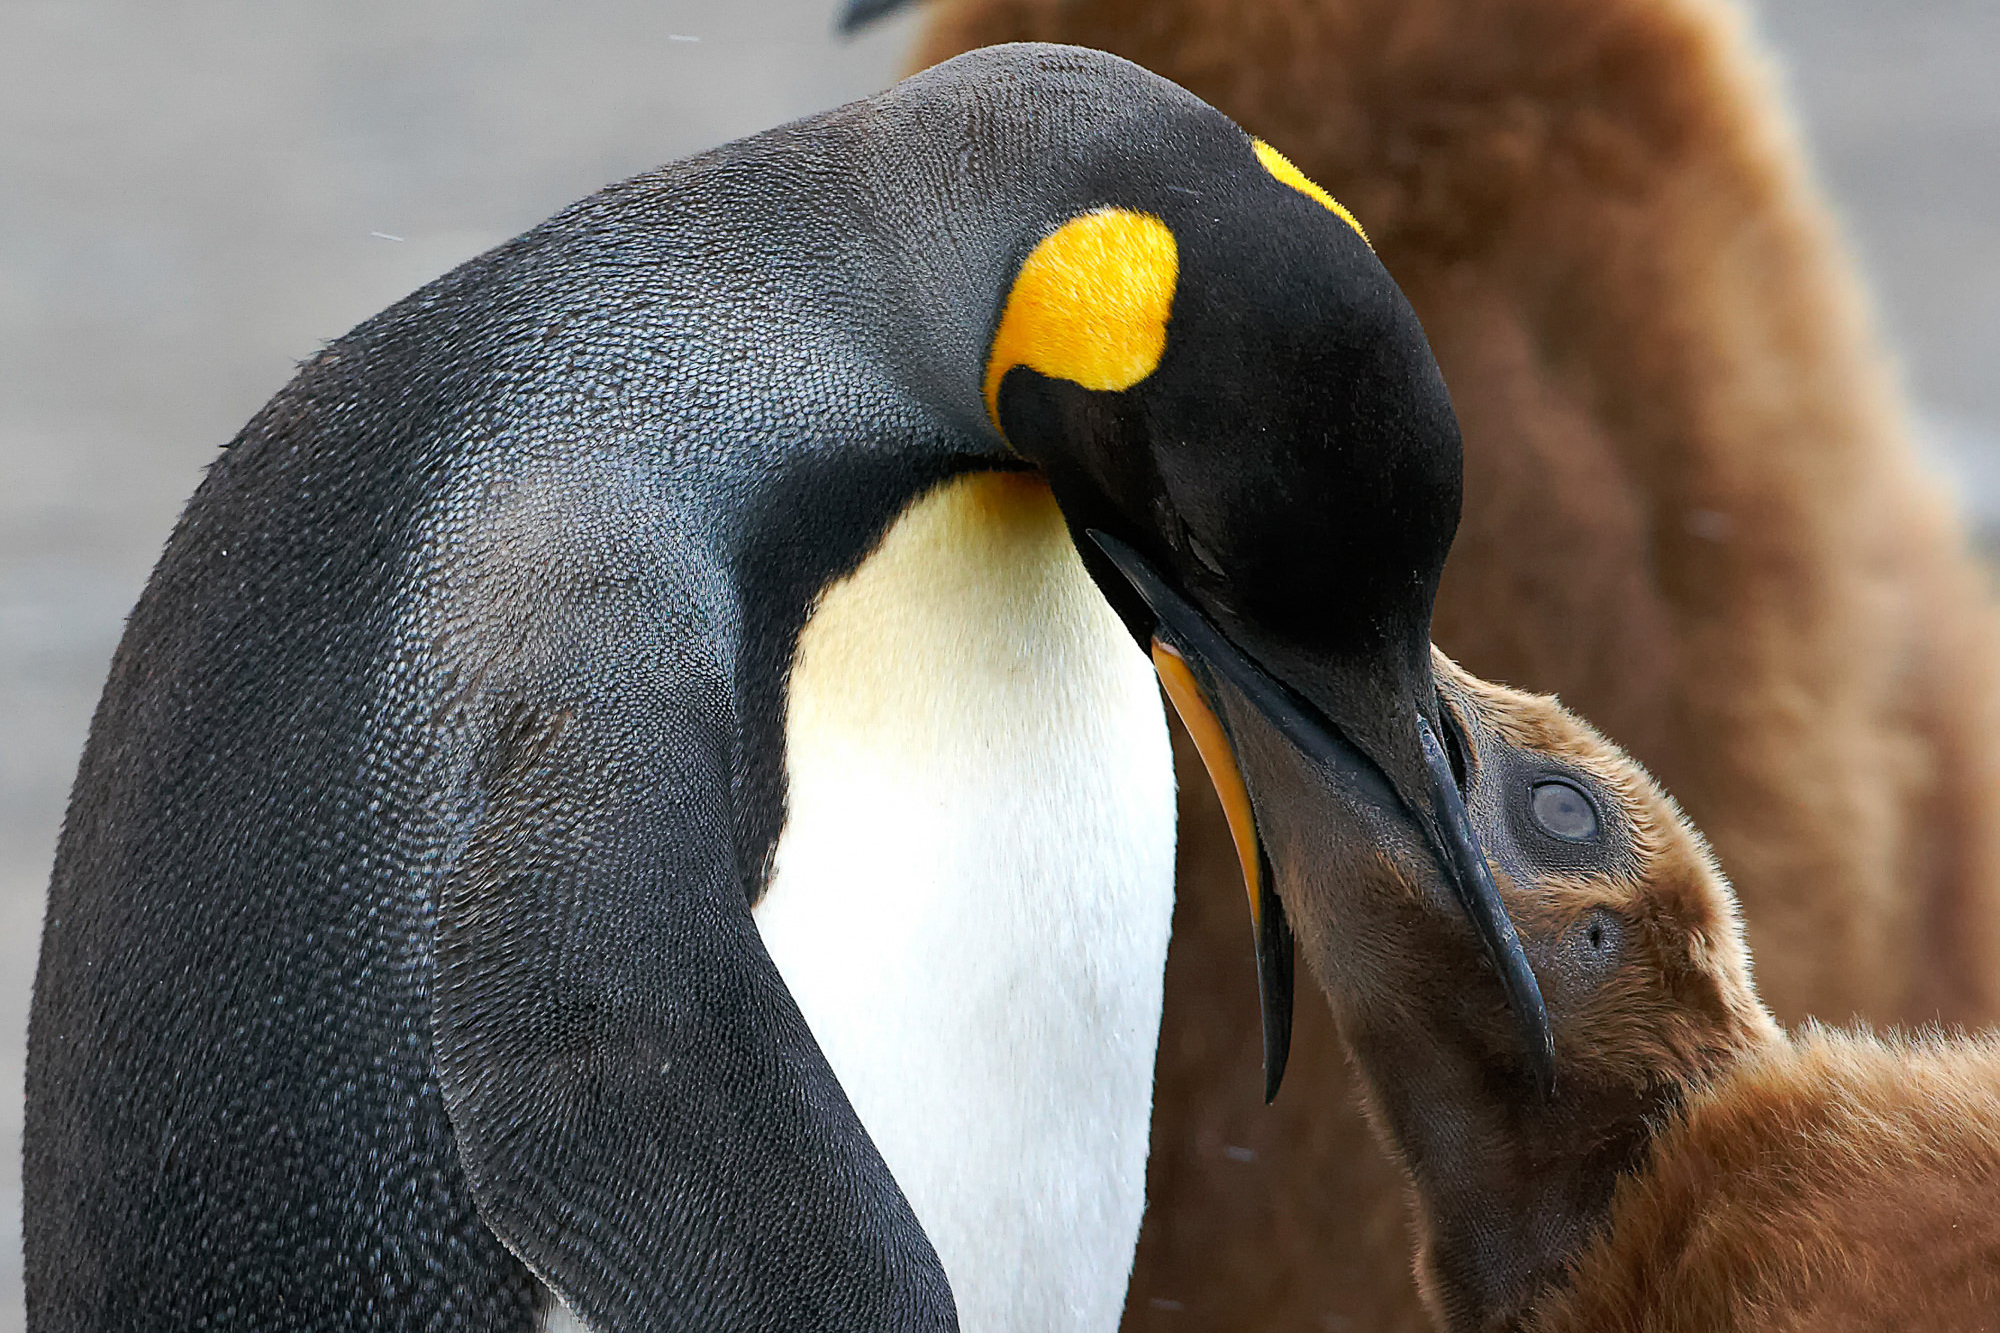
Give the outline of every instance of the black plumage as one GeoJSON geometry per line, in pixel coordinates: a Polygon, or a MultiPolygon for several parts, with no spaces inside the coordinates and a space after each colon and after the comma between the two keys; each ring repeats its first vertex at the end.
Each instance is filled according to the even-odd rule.
{"type": "MultiPolygon", "coordinates": [[[[761,947],[751,915],[784,821],[784,685],[793,646],[819,592],[855,566],[914,498],[968,470],[1043,468],[1072,526],[1117,533],[1411,791],[1422,763],[1398,726],[1435,707],[1425,646],[1431,596],[1457,516],[1458,443],[1444,391],[1409,308],[1351,229],[1259,166],[1242,131],[1188,94],[1113,57],[1054,47],[977,52],[864,101],[615,185],[419,291],[316,355],[213,463],[130,620],[84,754],[56,863],[31,1026],[26,1154],[28,1290],[33,1328],[524,1329],[544,1279],[600,1329],[938,1329],[955,1325],[945,1274],[761,947]],[[1005,379],[998,431],[980,395],[988,344],[1022,256],[1064,219],[1109,204],[1160,216],[1182,244],[1166,359],[1133,389],[1102,394],[1022,369],[1005,379]]],[[[1092,547],[1089,568],[1143,642],[1152,614],[1092,547]]]]}

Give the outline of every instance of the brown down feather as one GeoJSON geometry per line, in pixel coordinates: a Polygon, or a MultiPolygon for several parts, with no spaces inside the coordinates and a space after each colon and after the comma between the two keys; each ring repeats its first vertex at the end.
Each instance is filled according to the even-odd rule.
{"type": "MultiPolygon", "coordinates": [[[[1784,1020],[1986,1023],[2000,1018],[2000,794],[1995,630],[1983,579],[1948,508],[1917,473],[1898,390],[1767,67],[1738,8],[1721,0],[946,0],[935,11],[919,63],[1005,39],[1060,41],[1111,49],[1187,86],[1281,149],[1358,215],[1426,325],[1453,394],[1467,445],[1466,512],[1438,604],[1436,639],[1479,675],[1558,694],[1633,752],[1680,797],[1733,873],[1768,1002],[1784,1020]]],[[[1124,1325],[1128,1331],[1410,1330],[1426,1326],[1409,1273],[1408,1219],[1400,1173],[1371,1145],[1334,1032],[1318,1004],[1301,1003],[1288,1083],[1269,1111],[1261,1103],[1255,985],[1237,871],[1214,799],[1181,745],[1183,844],[1144,1229],[1124,1325]]]]}
{"type": "Polygon", "coordinates": [[[1528,1327],[1536,1333],[1630,1330],[1641,1333],[1840,1333],[1902,1329],[1957,1333],[2000,1329],[2000,1047],[1993,1039],[1891,1038],[1809,1027],[1702,1092],[1658,1141],[1646,1173],[1620,1183],[1612,1204],[1613,1228],[1582,1254],[1571,1287],[1551,1298],[1528,1327]]]}

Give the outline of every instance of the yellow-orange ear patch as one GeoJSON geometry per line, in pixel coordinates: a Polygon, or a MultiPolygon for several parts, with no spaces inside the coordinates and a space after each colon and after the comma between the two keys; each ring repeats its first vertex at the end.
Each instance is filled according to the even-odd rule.
{"type": "Polygon", "coordinates": [[[1347,223],[1364,242],[1373,248],[1364,229],[1354,215],[1317,184],[1311,180],[1284,155],[1260,139],[1253,139],[1253,149],[1258,160],[1274,178],[1318,202],[1347,223]]]}
{"type": "Polygon", "coordinates": [[[989,355],[983,391],[990,416],[998,427],[997,396],[1002,378],[1017,365],[1094,390],[1124,390],[1146,378],[1157,366],[1166,348],[1166,330],[1178,277],[1178,246],[1171,230],[1157,216],[1107,207],[1069,220],[1038,243],[1024,261],[1006,300],[989,355]]]}

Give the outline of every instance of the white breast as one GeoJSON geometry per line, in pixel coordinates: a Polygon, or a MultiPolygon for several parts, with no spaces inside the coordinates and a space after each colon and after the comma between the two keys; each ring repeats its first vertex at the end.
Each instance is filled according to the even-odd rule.
{"type": "Polygon", "coordinates": [[[789,813],[769,890],[755,914],[767,946],[855,1107],[937,1249],[954,1289],[964,1333],[1046,1333],[1117,1328],[1141,1217],[1153,1071],[1172,903],[1174,808],[1169,742],[1151,667],[1087,577],[1044,483],[1018,474],[987,474],[958,480],[916,503],[856,573],[827,592],[802,637],[790,686],[788,724],[789,813]]]}

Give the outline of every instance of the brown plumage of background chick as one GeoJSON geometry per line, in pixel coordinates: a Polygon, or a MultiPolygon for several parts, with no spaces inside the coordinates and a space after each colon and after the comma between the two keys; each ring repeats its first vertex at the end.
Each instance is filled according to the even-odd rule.
{"type": "Polygon", "coordinates": [[[1277,887],[1360,1071],[1374,1123],[1408,1171],[1416,1201],[1419,1282],[1440,1329],[1713,1333],[1734,1330],[1990,1329],[2000,1317],[2000,1050],[1988,1041],[1886,1040],[1813,1028],[1787,1037],[1758,1001],[1732,895],[1701,837],[1640,767],[1549,698],[1487,685],[1439,658],[1440,684],[1469,741],[1468,807],[1546,996],[1558,1050],[1554,1092],[1543,1094],[1524,1059],[1515,1023],[1448,886],[1404,815],[1344,788],[1268,729],[1238,728],[1243,774],[1272,816],[1262,827],[1275,862],[1312,868],[1277,887]]]}
{"type": "MultiPolygon", "coordinates": [[[[1735,6],[1717,0],[949,0],[936,9],[919,64],[1002,39],[1060,41],[1110,49],[1186,85],[1284,152],[1356,213],[1425,324],[1454,397],[1466,444],[1465,515],[1440,596],[1434,637],[1480,675],[1560,695],[1662,777],[1712,839],[1741,896],[1765,998],[1782,1019],[1903,1023],[2000,1021],[2000,646],[1981,571],[1913,461],[1902,402],[1769,77],[1735,6]]],[[[1183,747],[1181,879],[1158,1077],[1147,1217],[1124,1323],[1126,1330],[1408,1330],[1426,1326],[1410,1277],[1404,1185],[1368,1137],[1337,1040],[1318,1006],[1301,1003],[1287,1083],[1273,1108],[1261,1106],[1257,1001],[1236,862],[1212,796],[1183,747]]]]}

